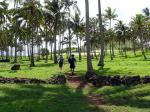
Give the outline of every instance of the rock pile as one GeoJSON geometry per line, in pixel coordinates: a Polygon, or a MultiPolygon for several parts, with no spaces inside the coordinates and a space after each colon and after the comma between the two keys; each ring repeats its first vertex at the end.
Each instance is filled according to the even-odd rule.
{"type": "Polygon", "coordinates": [[[140,84],[145,84],[150,83],[150,76],[141,77],[139,76],[124,76],[122,77],[118,75],[116,76],[109,76],[95,75],[96,74],[92,75],[90,75],[90,74],[86,76],[86,79],[90,82],[96,87],[109,86],[117,86],[121,85],[132,86],[140,84]]]}
{"type": "Polygon", "coordinates": [[[55,76],[49,79],[42,80],[42,79],[28,78],[20,78],[14,77],[16,78],[10,78],[0,77],[0,83],[8,83],[15,84],[13,83],[20,84],[65,84],[66,82],[66,77],[63,75],[58,75],[60,76],[55,76]]]}
{"type": "Polygon", "coordinates": [[[11,70],[20,70],[20,64],[16,63],[11,67],[11,70]]]}
{"type": "Polygon", "coordinates": [[[59,76],[55,76],[51,78],[46,80],[47,83],[50,84],[65,84],[66,82],[66,77],[63,75],[57,75],[59,76]]]}
{"type": "Polygon", "coordinates": [[[0,60],[0,62],[10,62],[10,59],[2,59],[4,60],[0,60]]]}

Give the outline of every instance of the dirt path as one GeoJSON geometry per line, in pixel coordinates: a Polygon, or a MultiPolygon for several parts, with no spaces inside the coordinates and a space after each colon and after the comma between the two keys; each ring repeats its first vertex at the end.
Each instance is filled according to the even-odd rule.
{"type": "MultiPolygon", "coordinates": [[[[74,89],[75,87],[76,91],[82,90],[87,88],[91,88],[94,86],[91,84],[86,82],[83,77],[79,76],[68,76],[67,80],[69,85],[71,85],[74,89]]],[[[92,94],[92,93],[88,95],[87,98],[90,104],[98,106],[99,105],[107,104],[106,103],[106,102],[104,98],[104,95],[94,94],[92,94]]]]}

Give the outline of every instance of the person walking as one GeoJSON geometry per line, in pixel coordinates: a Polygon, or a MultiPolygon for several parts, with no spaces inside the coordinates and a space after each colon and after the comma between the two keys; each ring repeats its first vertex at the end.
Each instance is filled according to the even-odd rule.
{"type": "Polygon", "coordinates": [[[58,61],[59,67],[62,72],[63,65],[64,63],[64,59],[62,55],[60,55],[58,61]]]}
{"type": "Polygon", "coordinates": [[[76,66],[75,67],[76,59],[74,58],[74,54],[72,54],[68,60],[68,61],[70,65],[71,75],[74,75],[74,70],[76,66]]]}

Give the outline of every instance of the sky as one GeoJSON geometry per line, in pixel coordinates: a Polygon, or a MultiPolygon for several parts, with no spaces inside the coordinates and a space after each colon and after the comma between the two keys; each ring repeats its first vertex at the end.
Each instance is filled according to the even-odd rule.
{"type": "MultiPolygon", "coordinates": [[[[101,0],[102,13],[104,13],[106,8],[109,7],[113,8],[111,9],[116,9],[116,13],[118,16],[117,20],[123,20],[124,22],[124,23],[128,24],[132,17],[133,17],[137,14],[142,12],[142,8],[143,10],[146,6],[147,7],[150,9],[150,0],[101,0]]],[[[90,17],[95,17],[98,12],[98,0],[89,0],[90,13],[90,17]]],[[[84,17],[85,17],[85,0],[77,0],[78,6],[81,11],[81,16],[84,17]]],[[[13,7],[13,3],[9,3],[12,5],[9,7],[13,7]]],[[[39,0],[42,2],[45,0],[39,0]]],[[[14,0],[10,0],[8,1],[12,1],[14,0]]],[[[0,0],[0,1],[4,1],[2,0],[0,0]]]]}
{"type": "MultiPolygon", "coordinates": [[[[101,0],[102,13],[104,13],[106,8],[109,7],[113,8],[111,9],[116,9],[116,13],[118,16],[118,18],[116,19],[123,20],[127,25],[133,16],[134,17],[137,14],[141,13],[143,8],[148,7],[150,10],[150,0],[101,0]]],[[[95,17],[98,12],[98,0],[89,0],[90,13],[90,17],[95,17]]],[[[82,14],[81,14],[84,18],[85,14],[85,0],[76,0],[78,1],[78,5],[80,9],[82,14]]]]}

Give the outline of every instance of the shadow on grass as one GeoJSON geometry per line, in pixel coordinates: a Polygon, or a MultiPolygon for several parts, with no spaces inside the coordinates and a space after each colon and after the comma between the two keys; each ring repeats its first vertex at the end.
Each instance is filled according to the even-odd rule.
{"type": "Polygon", "coordinates": [[[43,63],[41,64],[36,64],[35,67],[49,67],[56,66],[58,64],[50,63],[43,63]]]}
{"type": "Polygon", "coordinates": [[[10,72],[12,70],[0,70],[0,72],[10,72]]]}
{"type": "MultiPolygon", "coordinates": [[[[124,106],[128,106],[138,108],[143,108],[143,109],[145,108],[150,109],[150,98],[148,99],[145,97],[150,97],[150,90],[148,89],[149,87],[149,85],[137,85],[139,86],[131,87],[127,87],[123,86],[108,88],[107,89],[105,88],[101,93],[106,96],[107,101],[108,105],[124,106]],[[142,88],[145,87],[147,88],[142,88]]],[[[93,92],[93,91],[94,90],[90,91],[93,92]]]]}
{"type": "MultiPolygon", "coordinates": [[[[109,68],[102,68],[104,69],[98,68],[100,69],[94,69],[94,72],[99,75],[109,75],[109,74],[113,75],[117,75],[123,72],[121,70],[113,71],[109,68]]],[[[75,70],[75,75],[79,75],[84,76],[86,73],[86,71],[81,70],[83,71],[79,70],[75,70]]],[[[70,71],[66,71],[69,73],[70,73],[70,71]]]]}
{"type": "Polygon", "coordinates": [[[142,55],[138,55],[134,56],[135,55],[131,56],[126,55],[128,56],[127,57],[120,55],[119,56],[119,57],[124,58],[135,58],[142,57],[142,55]]]}
{"type": "Polygon", "coordinates": [[[101,75],[107,75],[105,74],[109,75],[108,74],[114,75],[115,74],[116,75],[121,73],[122,71],[121,70],[113,71],[112,72],[111,68],[102,68],[104,69],[98,68],[100,69],[94,70],[96,74],[101,75]]]}
{"type": "Polygon", "coordinates": [[[64,86],[57,86],[39,85],[4,85],[0,87],[0,112],[102,112],[104,111],[95,106],[90,105],[87,101],[87,99],[85,95],[83,95],[82,91],[75,91],[75,92],[67,86],[63,85],[64,86]]]}

